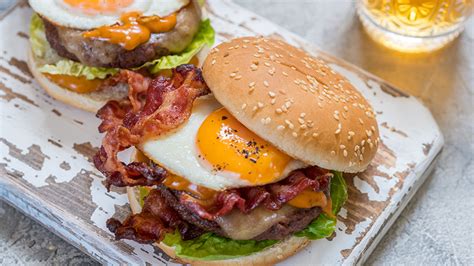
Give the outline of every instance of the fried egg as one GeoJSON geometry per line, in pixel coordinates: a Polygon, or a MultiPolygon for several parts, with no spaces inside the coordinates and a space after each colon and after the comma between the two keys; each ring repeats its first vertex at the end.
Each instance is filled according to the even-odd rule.
{"type": "Polygon", "coordinates": [[[211,96],[196,99],[190,119],[176,131],[155,139],[151,139],[141,143],[138,147],[146,156],[173,174],[184,178],[194,184],[216,190],[222,190],[241,187],[263,185],[276,182],[284,178],[292,171],[305,166],[303,162],[294,159],[276,148],[249,130],[237,120],[211,96]]]}
{"type": "Polygon", "coordinates": [[[139,12],[144,16],[151,16],[155,15],[161,17],[165,17],[189,4],[190,0],[29,0],[30,5],[35,11],[49,20],[59,25],[72,28],[88,30],[103,26],[112,25],[120,21],[121,15],[128,12],[139,12]]]}

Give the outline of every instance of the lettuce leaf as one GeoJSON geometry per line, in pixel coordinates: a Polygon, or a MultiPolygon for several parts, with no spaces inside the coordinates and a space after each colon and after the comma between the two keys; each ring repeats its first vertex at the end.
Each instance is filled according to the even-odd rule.
{"type": "Polygon", "coordinates": [[[174,68],[182,64],[186,64],[205,46],[211,47],[214,42],[215,33],[210,23],[209,18],[201,22],[199,29],[192,41],[187,47],[184,51],[179,54],[173,55],[164,56],[158,59],[146,63],[139,68],[147,67],[151,73],[155,74],[161,70],[174,68]]]}
{"type": "Polygon", "coordinates": [[[41,19],[37,14],[33,14],[31,18],[29,30],[30,34],[30,43],[33,54],[38,57],[43,58],[49,46],[49,44],[46,39],[44,25],[41,19]]]}
{"type": "Polygon", "coordinates": [[[195,239],[191,240],[183,241],[179,233],[175,233],[166,235],[163,241],[166,245],[175,247],[176,256],[184,258],[191,258],[195,260],[218,260],[229,259],[248,255],[262,250],[278,242],[277,240],[265,240],[261,241],[249,240],[234,240],[227,238],[218,236],[212,233],[207,233],[195,239]]]}
{"type": "MultiPolygon", "coordinates": [[[[135,69],[148,68],[151,73],[156,73],[161,70],[174,68],[182,64],[188,63],[194,55],[196,55],[205,45],[212,46],[214,39],[215,33],[208,19],[201,22],[198,32],[186,49],[180,54],[164,56],[160,58],[147,63],[135,69]]],[[[77,62],[65,58],[61,58],[53,64],[46,64],[38,68],[40,72],[44,73],[55,74],[68,75],[77,77],[84,76],[88,79],[103,79],[118,72],[119,68],[89,67],[77,62]]],[[[36,13],[31,17],[30,28],[30,42],[34,55],[39,58],[45,58],[49,54],[55,53],[46,39],[44,25],[40,17],[36,13]]]]}
{"type": "Polygon", "coordinates": [[[318,218],[312,221],[308,227],[301,231],[296,233],[295,235],[301,237],[306,237],[313,240],[324,238],[331,236],[335,230],[337,221],[336,218],[337,214],[344,203],[347,199],[348,196],[347,191],[347,187],[343,177],[342,173],[337,171],[333,171],[333,178],[331,179],[330,196],[331,194],[332,208],[333,216],[331,217],[326,214],[322,213],[318,218]]]}
{"type": "Polygon", "coordinates": [[[331,197],[333,214],[336,216],[339,212],[343,204],[344,204],[348,197],[347,186],[343,177],[342,173],[337,171],[332,171],[333,175],[333,177],[331,181],[330,193],[331,197]]]}

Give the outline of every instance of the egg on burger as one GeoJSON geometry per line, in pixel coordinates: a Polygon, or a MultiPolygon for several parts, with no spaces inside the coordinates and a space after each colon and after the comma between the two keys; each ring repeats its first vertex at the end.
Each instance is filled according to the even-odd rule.
{"type": "Polygon", "coordinates": [[[364,171],[376,153],[379,142],[378,129],[373,110],[364,98],[347,79],[333,70],[324,62],[282,41],[252,37],[245,37],[232,40],[213,48],[203,64],[202,71],[191,65],[182,65],[173,70],[173,77],[160,77],[150,80],[139,78],[137,73],[120,73],[139,81],[129,85],[133,88],[145,85],[147,89],[146,98],[134,96],[130,102],[108,102],[97,114],[103,121],[99,129],[106,134],[101,148],[94,158],[95,166],[107,177],[106,185],[127,186],[133,214],[123,221],[111,219],[106,223],[117,239],[130,239],[144,243],[155,243],[168,254],[182,263],[225,264],[270,264],[283,260],[308,244],[311,240],[328,237],[335,231],[337,213],[348,196],[343,174],[364,171]],[[132,146],[138,148],[133,162],[126,164],[118,161],[117,153],[132,146]]]}
{"type": "Polygon", "coordinates": [[[114,80],[113,76],[122,69],[134,69],[150,75],[196,60],[196,54],[206,46],[211,46],[214,40],[214,32],[208,20],[203,20],[199,3],[193,0],[28,0],[34,11],[30,26],[30,49],[28,63],[31,71],[41,86],[53,97],[68,104],[94,113],[109,100],[127,97],[127,86],[114,80]]]}

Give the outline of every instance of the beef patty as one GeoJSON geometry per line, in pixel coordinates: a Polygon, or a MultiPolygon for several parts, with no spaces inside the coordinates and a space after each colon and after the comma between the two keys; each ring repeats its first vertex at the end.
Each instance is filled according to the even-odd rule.
{"type": "Polygon", "coordinates": [[[84,30],[75,29],[61,26],[53,23],[46,18],[42,17],[45,27],[45,31],[47,39],[53,49],[61,56],[81,63],[88,66],[101,67],[131,68],[140,66],[152,60],[168,54],[178,53],[185,49],[192,40],[198,30],[201,18],[201,12],[198,5],[192,2],[178,12],[176,26],[170,31],[162,33],[156,33],[152,34],[148,42],[142,44],[133,50],[128,51],[118,44],[114,44],[107,41],[83,37],[84,30]]]}
{"type": "MultiPolygon", "coordinates": [[[[304,209],[299,209],[287,219],[275,224],[267,230],[253,239],[258,240],[279,240],[284,238],[289,235],[302,230],[308,226],[314,219],[318,217],[321,212],[321,208],[315,207],[316,208],[304,209]]],[[[168,204],[177,211],[183,220],[202,229],[207,232],[212,232],[222,236],[226,236],[222,228],[214,221],[205,220],[181,204],[179,202],[180,191],[172,190],[162,185],[158,187],[168,204]]]]}

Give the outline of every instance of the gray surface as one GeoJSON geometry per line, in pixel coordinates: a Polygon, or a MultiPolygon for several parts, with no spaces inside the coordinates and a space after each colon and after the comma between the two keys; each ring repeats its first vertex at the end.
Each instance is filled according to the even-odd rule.
{"type": "MultiPolygon", "coordinates": [[[[373,43],[363,31],[355,16],[353,5],[350,1],[332,0],[319,1],[299,0],[288,1],[262,0],[257,1],[245,0],[236,0],[236,2],[304,37],[328,52],[355,64],[387,80],[423,101],[432,111],[446,138],[446,145],[434,174],[422,187],[369,259],[368,264],[412,264],[416,265],[449,264],[474,265],[474,236],[472,219],[474,182],[473,154],[474,148],[473,131],[474,119],[473,115],[474,65],[474,20],[468,22],[467,30],[453,44],[438,52],[422,55],[408,55],[392,51],[373,43]]],[[[31,220],[1,202],[0,205],[0,264],[58,264],[93,263],[93,261],[31,220]]]]}

